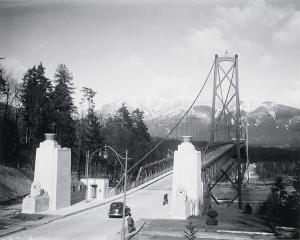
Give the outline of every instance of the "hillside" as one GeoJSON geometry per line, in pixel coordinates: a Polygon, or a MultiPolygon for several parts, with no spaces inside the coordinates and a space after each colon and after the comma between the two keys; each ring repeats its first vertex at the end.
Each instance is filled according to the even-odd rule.
{"type": "Polygon", "coordinates": [[[4,201],[6,201],[20,197],[26,195],[30,193],[30,188],[33,178],[33,171],[26,169],[16,169],[0,165],[0,203],[4,201]]]}

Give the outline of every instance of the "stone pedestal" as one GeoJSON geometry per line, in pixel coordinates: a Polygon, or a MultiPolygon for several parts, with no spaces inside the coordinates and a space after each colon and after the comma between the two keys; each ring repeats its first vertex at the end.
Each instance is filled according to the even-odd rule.
{"type": "Polygon", "coordinates": [[[197,215],[202,213],[203,197],[203,185],[201,177],[201,152],[196,150],[191,141],[192,136],[183,136],[184,142],[178,146],[178,151],[174,151],[174,159],[173,172],[171,212],[172,218],[177,219],[185,219],[192,215],[197,215]]]}
{"type": "Polygon", "coordinates": [[[36,151],[36,159],[35,166],[34,181],[40,182],[42,189],[47,192],[50,200],[49,205],[49,210],[54,210],[65,207],[70,206],[71,200],[71,149],[67,148],[62,148],[54,139],[54,134],[45,134],[46,140],[40,143],[39,147],[36,151]]]}
{"type": "Polygon", "coordinates": [[[40,196],[36,197],[26,197],[23,199],[22,206],[22,213],[29,213],[31,214],[36,213],[42,211],[48,210],[49,208],[49,196],[40,196]]]}
{"type": "Polygon", "coordinates": [[[62,148],[54,139],[54,134],[45,134],[46,140],[40,143],[39,147],[36,151],[34,182],[32,183],[31,192],[29,196],[23,199],[22,212],[34,213],[40,211],[49,209],[54,210],[65,207],[70,206],[71,202],[71,150],[68,148],[62,148]]]}

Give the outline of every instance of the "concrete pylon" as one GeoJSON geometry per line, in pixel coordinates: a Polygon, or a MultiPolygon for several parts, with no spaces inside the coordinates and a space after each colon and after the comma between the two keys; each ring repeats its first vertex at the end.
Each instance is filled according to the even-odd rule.
{"type": "Polygon", "coordinates": [[[71,202],[71,148],[62,148],[54,139],[55,134],[45,134],[45,141],[41,142],[39,147],[36,151],[36,157],[34,178],[34,182],[38,182],[41,186],[47,193],[49,197],[49,209],[54,210],[65,207],[70,206],[71,202]]]}
{"type": "Polygon", "coordinates": [[[173,178],[172,187],[171,215],[173,219],[185,219],[192,215],[198,215],[202,213],[203,199],[203,185],[201,175],[201,152],[196,150],[194,146],[191,142],[192,136],[183,136],[183,142],[178,146],[178,150],[174,152],[173,178]]]}

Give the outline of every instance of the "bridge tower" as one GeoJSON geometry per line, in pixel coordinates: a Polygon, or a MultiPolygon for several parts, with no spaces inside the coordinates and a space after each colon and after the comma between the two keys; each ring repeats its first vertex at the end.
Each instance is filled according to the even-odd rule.
{"type": "Polygon", "coordinates": [[[238,55],[230,56],[226,53],[222,58],[215,54],[214,69],[213,94],[211,116],[210,138],[208,146],[209,148],[218,142],[234,141],[236,144],[237,168],[238,176],[237,182],[238,186],[239,208],[242,209],[241,188],[241,183],[242,179],[241,168],[240,142],[241,136],[241,121],[240,110],[239,89],[238,66],[238,55]]]}

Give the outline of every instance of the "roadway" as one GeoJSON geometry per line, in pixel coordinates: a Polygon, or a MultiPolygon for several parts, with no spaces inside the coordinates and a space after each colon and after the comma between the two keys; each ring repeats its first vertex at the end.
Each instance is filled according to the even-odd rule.
{"type": "MultiPolygon", "coordinates": [[[[114,234],[121,231],[122,218],[108,218],[109,203],[65,218],[63,218],[35,228],[23,231],[5,237],[2,239],[13,240],[42,240],[53,239],[58,240],[62,239],[83,240],[94,240],[92,239],[103,240],[112,238],[114,234]]],[[[132,216],[135,222],[142,218],[148,218],[156,219],[154,218],[166,219],[170,218],[170,204],[162,206],[163,195],[167,193],[169,194],[169,202],[171,199],[171,195],[172,175],[168,175],[168,176],[128,196],[126,205],[131,208],[132,216]]]]}

